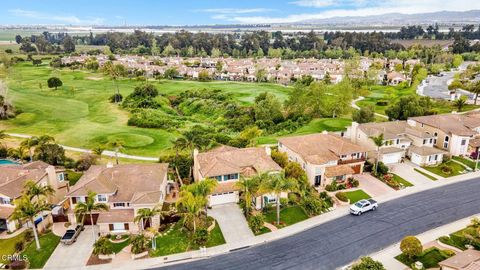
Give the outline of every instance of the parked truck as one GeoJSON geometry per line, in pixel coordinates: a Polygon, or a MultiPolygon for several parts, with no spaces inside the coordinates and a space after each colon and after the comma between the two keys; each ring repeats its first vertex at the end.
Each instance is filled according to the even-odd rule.
{"type": "Polygon", "coordinates": [[[350,207],[350,213],[354,215],[360,215],[366,212],[370,211],[374,211],[378,208],[378,204],[375,200],[371,199],[364,199],[357,202],[350,207]]]}
{"type": "Polygon", "coordinates": [[[79,235],[82,230],[83,225],[77,225],[77,226],[67,229],[61,240],[61,243],[68,245],[73,244],[77,239],[79,235]]]}

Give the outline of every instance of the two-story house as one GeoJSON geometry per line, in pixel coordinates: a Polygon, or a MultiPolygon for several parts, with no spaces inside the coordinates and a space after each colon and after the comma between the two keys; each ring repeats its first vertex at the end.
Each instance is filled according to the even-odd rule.
{"type": "Polygon", "coordinates": [[[426,165],[433,165],[442,162],[445,151],[434,146],[436,138],[434,134],[419,128],[410,125],[405,121],[389,121],[391,122],[370,123],[360,124],[353,122],[347,133],[350,137],[351,141],[367,148],[370,156],[377,157],[377,147],[373,142],[372,137],[376,137],[382,134],[384,139],[383,144],[379,149],[379,160],[385,164],[392,164],[401,162],[404,157],[409,157],[412,162],[421,166],[426,165]]]}
{"type": "MultiPolygon", "coordinates": [[[[21,196],[24,190],[24,186],[27,181],[33,181],[40,185],[49,185],[55,190],[55,194],[46,199],[53,205],[57,204],[61,204],[68,189],[68,183],[66,180],[64,168],[57,168],[41,161],[36,161],[22,165],[18,165],[0,166],[0,232],[5,231],[12,232],[27,224],[21,224],[22,221],[16,220],[11,218],[15,208],[14,201],[21,196]]],[[[50,213],[43,213],[34,219],[37,227],[42,227],[49,223],[50,213]]]]}
{"type": "MultiPolygon", "coordinates": [[[[101,234],[109,234],[136,233],[141,229],[141,225],[134,221],[136,215],[139,209],[146,208],[162,207],[168,188],[167,174],[168,164],[138,164],[110,165],[94,165],[83,175],[66,196],[70,200],[71,208],[68,214],[70,222],[75,223],[82,222],[76,218],[75,211],[76,205],[80,202],[85,202],[86,198],[91,191],[96,193],[96,202],[106,204],[110,207],[108,211],[97,212],[93,214],[93,223],[99,226],[101,234]]],[[[152,220],[151,224],[147,223],[144,228],[152,227],[158,229],[160,222],[160,216],[156,215],[152,220]]],[[[91,225],[90,217],[85,217],[84,224],[91,225]]]]}
{"type": "Polygon", "coordinates": [[[322,188],[334,181],[343,182],[353,175],[362,173],[365,160],[367,156],[367,150],[363,147],[353,143],[348,140],[333,134],[329,134],[325,133],[280,138],[278,144],[278,150],[287,154],[289,160],[299,163],[305,171],[311,184],[317,187],[322,188]]]}
{"type": "MultiPolygon", "coordinates": [[[[250,177],[264,172],[275,173],[281,171],[281,167],[270,157],[271,153],[270,148],[259,148],[255,147],[247,148],[238,148],[227,146],[221,146],[200,154],[198,150],[194,150],[194,167],[193,172],[195,181],[201,181],[207,178],[217,179],[218,183],[213,193],[209,197],[209,205],[211,206],[229,203],[237,203],[239,200],[239,189],[235,186],[241,177],[250,177]]],[[[254,204],[260,209],[265,202],[271,203],[274,198],[267,195],[256,198],[254,204]]]]}

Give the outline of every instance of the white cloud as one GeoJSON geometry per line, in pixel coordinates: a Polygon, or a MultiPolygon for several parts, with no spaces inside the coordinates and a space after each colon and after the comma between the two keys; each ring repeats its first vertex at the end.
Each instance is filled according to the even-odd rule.
{"type": "Polygon", "coordinates": [[[304,7],[318,7],[316,8],[330,6],[335,4],[336,3],[332,0],[297,0],[299,1],[290,2],[290,4],[292,4],[304,7]]]}
{"type": "MultiPolygon", "coordinates": [[[[397,13],[410,14],[434,12],[442,11],[446,10],[451,11],[464,11],[476,9],[480,9],[480,1],[462,0],[453,1],[431,0],[395,0],[371,1],[355,0],[358,7],[350,8],[342,8],[341,6],[315,13],[310,13],[292,14],[284,17],[262,16],[230,16],[227,20],[238,23],[252,24],[253,23],[293,23],[307,20],[322,19],[326,19],[334,17],[367,16],[379,15],[389,13],[397,13]]],[[[314,0],[308,0],[306,1],[314,2],[314,0]]]]}
{"type": "Polygon", "coordinates": [[[103,24],[106,20],[102,18],[96,18],[92,17],[84,19],[81,19],[75,16],[71,15],[58,15],[48,14],[36,11],[30,10],[16,9],[12,9],[7,12],[13,15],[19,17],[25,17],[45,21],[52,21],[70,24],[103,24]]]}
{"type": "Polygon", "coordinates": [[[207,13],[228,14],[245,14],[258,13],[262,13],[266,12],[273,11],[272,9],[260,8],[213,8],[209,9],[200,9],[195,11],[207,13]]]}

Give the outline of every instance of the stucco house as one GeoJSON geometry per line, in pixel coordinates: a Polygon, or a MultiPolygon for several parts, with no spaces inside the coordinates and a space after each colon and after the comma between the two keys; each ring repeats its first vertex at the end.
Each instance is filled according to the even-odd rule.
{"type": "Polygon", "coordinates": [[[300,164],[305,171],[310,182],[314,187],[322,188],[334,181],[343,182],[353,175],[362,173],[365,160],[367,156],[367,150],[363,147],[353,143],[346,139],[333,134],[323,133],[309,135],[280,138],[278,144],[278,150],[287,154],[289,160],[300,164]]]}
{"type": "Polygon", "coordinates": [[[441,270],[471,270],[480,269],[480,251],[474,250],[469,249],[458,253],[455,255],[445,260],[438,263],[441,270]]]}
{"type": "MultiPolygon", "coordinates": [[[[169,184],[167,177],[168,164],[162,163],[158,164],[145,164],[105,165],[94,165],[83,175],[66,196],[70,200],[71,208],[68,214],[69,221],[75,224],[79,222],[74,212],[77,203],[84,202],[90,191],[96,192],[96,202],[108,204],[109,211],[93,213],[93,223],[99,226],[100,230],[100,234],[113,234],[136,233],[141,229],[141,225],[135,222],[134,219],[139,209],[146,208],[162,207],[165,199],[169,191],[169,184]]],[[[144,228],[152,227],[158,229],[160,222],[160,218],[157,214],[152,220],[151,225],[148,221],[144,228]]],[[[90,225],[90,217],[85,217],[84,223],[90,225]]]]}
{"type": "MultiPolygon", "coordinates": [[[[21,197],[26,182],[30,180],[40,185],[49,185],[55,190],[55,194],[47,198],[48,202],[54,205],[58,205],[63,204],[65,195],[67,191],[68,185],[65,175],[65,170],[62,168],[57,168],[41,161],[36,161],[22,165],[18,165],[0,166],[0,232],[5,231],[12,232],[25,225],[19,220],[12,219],[12,215],[15,207],[14,203],[15,199],[21,197]]],[[[51,212],[45,212],[35,218],[35,225],[40,229],[51,222],[51,212]]]]}
{"type": "Polygon", "coordinates": [[[426,165],[434,165],[443,161],[443,155],[448,153],[441,149],[434,147],[435,138],[434,134],[411,126],[405,121],[392,121],[388,122],[372,123],[359,124],[354,121],[346,133],[350,135],[350,140],[355,143],[363,146],[368,149],[370,157],[377,157],[377,147],[371,138],[383,134],[384,140],[384,145],[380,147],[380,151],[379,160],[385,164],[392,164],[401,162],[405,157],[409,157],[413,163],[421,166],[426,165]]]}
{"type": "MultiPolygon", "coordinates": [[[[253,147],[247,148],[238,148],[227,146],[221,146],[200,154],[198,150],[194,150],[194,167],[193,172],[195,181],[201,181],[207,178],[217,179],[218,183],[213,194],[209,195],[209,205],[212,206],[229,203],[237,203],[239,200],[239,189],[235,186],[241,177],[251,177],[257,174],[268,172],[271,173],[277,173],[281,171],[281,167],[271,158],[271,152],[270,148],[253,147]]],[[[254,203],[257,208],[261,208],[266,203],[272,203],[275,197],[265,194],[256,198],[254,203]]]]}

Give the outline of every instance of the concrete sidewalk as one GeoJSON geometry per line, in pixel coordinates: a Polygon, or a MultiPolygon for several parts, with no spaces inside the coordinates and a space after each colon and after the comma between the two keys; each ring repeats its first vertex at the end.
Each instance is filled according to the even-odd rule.
{"type": "MultiPolygon", "coordinates": [[[[281,229],[242,241],[238,243],[230,243],[214,247],[208,248],[203,251],[194,251],[153,258],[139,260],[128,262],[124,262],[120,265],[110,264],[84,267],[87,269],[141,269],[165,266],[175,264],[201,259],[228,253],[231,251],[251,247],[249,246],[259,245],[284,238],[293,235],[338,218],[349,214],[349,210],[347,206],[339,207],[332,211],[303,221],[281,229]]],[[[467,174],[441,179],[394,192],[380,196],[375,198],[380,204],[392,200],[419,192],[438,187],[452,184],[480,177],[480,171],[467,174]]]]}
{"type": "MultiPolygon", "coordinates": [[[[470,224],[471,219],[476,216],[479,216],[479,214],[473,216],[459,220],[453,223],[448,224],[426,232],[416,236],[423,244],[424,244],[435,240],[442,236],[450,234],[463,228],[470,224]]],[[[382,262],[386,269],[393,270],[399,270],[410,269],[395,259],[394,257],[401,254],[400,247],[400,242],[399,242],[371,255],[372,259],[382,262]]]]}

